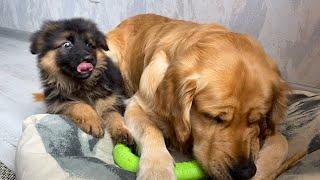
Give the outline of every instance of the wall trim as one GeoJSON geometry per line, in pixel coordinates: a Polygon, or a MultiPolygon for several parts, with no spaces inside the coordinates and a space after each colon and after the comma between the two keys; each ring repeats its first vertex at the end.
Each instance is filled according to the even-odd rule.
{"type": "Polygon", "coordinates": [[[7,37],[23,41],[29,41],[29,39],[32,33],[30,32],[18,30],[5,27],[0,27],[0,36],[3,37],[7,37]]]}

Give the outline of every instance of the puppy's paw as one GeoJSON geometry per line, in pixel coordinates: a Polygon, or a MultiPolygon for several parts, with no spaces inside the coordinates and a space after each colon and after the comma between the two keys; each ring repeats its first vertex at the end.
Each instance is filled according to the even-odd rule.
{"type": "Polygon", "coordinates": [[[134,141],[133,137],[129,131],[126,127],[120,126],[122,127],[117,127],[116,129],[112,130],[111,135],[112,138],[115,143],[120,143],[125,144],[129,146],[130,146],[134,145],[134,141]]]}
{"type": "Polygon", "coordinates": [[[81,124],[80,122],[78,125],[82,130],[88,134],[89,134],[97,138],[102,138],[104,135],[104,131],[103,126],[100,120],[98,119],[85,119],[87,120],[83,120],[81,124]]]}
{"type": "Polygon", "coordinates": [[[169,153],[168,151],[164,152],[154,152],[154,154],[144,155],[143,154],[140,160],[139,169],[137,180],[141,180],[164,180],[162,179],[171,180],[175,180],[176,178],[174,171],[174,161],[172,157],[169,153]]]}

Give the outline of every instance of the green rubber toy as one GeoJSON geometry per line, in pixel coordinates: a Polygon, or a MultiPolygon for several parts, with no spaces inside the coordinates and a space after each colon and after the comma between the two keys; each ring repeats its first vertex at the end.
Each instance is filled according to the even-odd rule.
{"type": "MultiPolygon", "coordinates": [[[[116,164],[123,169],[132,172],[136,173],[138,171],[139,163],[140,158],[134,154],[132,153],[130,148],[122,144],[118,144],[114,147],[113,152],[113,157],[116,164]]],[[[205,177],[205,175],[203,171],[199,165],[195,160],[191,161],[178,163],[175,164],[175,173],[178,180],[190,180],[201,179],[205,177]]]]}

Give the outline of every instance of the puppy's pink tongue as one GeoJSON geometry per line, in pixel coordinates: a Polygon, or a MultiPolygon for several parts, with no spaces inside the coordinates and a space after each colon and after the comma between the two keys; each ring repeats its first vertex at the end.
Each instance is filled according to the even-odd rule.
{"type": "Polygon", "coordinates": [[[82,72],[89,72],[93,70],[93,65],[91,63],[83,62],[81,63],[77,66],[77,72],[81,73],[82,72]]]}

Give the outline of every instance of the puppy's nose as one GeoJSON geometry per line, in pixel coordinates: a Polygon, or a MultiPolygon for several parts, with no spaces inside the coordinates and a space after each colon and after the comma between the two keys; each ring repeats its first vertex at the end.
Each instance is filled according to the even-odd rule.
{"type": "Polygon", "coordinates": [[[93,60],[93,56],[92,55],[88,55],[84,57],[83,60],[84,61],[91,62],[93,60]]]}
{"type": "Polygon", "coordinates": [[[256,173],[256,167],[253,161],[247,161],[249,162],[242,163],[232,169],[231,174],[232,178],[238,180],[244,180],[252,178],[256,173]]]}

